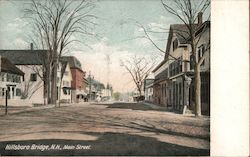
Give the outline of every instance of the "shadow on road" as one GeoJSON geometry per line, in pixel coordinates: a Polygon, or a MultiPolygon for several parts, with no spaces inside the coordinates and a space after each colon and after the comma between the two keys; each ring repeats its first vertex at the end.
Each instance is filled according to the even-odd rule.
{"type": "Polygon", "coordinates": [[[112,104],[95,104],[98,105],[104,105],[108,107],[106,108],[111,108],[126,109],[138,110],[147,111],[165,111],[167,110],[160,109],[156,109],[142,103],[114,103],[112,104]]]}
{"type": "Polygon", "coordinates": [[[174,144],[157,141],[156,139],[149,137],[145,137],[137,135],[133,135],[121,133],[113,133],[109,132],[103,133],[88,133],[84,132],[84,134],[88,134],[94,136],[98,136],[97,140],[93,141],[68,140],[59,140],[55,139],[45,140],[34,140],[14,142],[0,142],[0,149],[1,155],[56,155],[102,155],[146,155],[150,156],[163,155],[174,156],[191,155],[200,156],[202,155],[209,156],[209,150],[201,149],[197,149],[190,147],[186,147],[174,144]],[[46,145],[50,148],[52,144],[58,145],[62,148],[66,145],[75,146],[80,145],[85,146],[89,144],[91,149],[85,150],[87,149],[60,149],[62,150],[57,149],[43,150],[45,151],[37,150],[5,150],[6,144],[27,145],[31,146],[32,144],[41,145],[41,144],[46,145]]]}

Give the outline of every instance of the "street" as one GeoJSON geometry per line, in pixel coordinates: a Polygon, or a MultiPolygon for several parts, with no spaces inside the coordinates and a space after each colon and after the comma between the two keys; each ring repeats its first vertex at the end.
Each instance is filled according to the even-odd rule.
{"type": "Polygon", "coordinates": [[[59,108],[47,108],[36,110],[31,110],[0,117],[0,124],[1,128],[0,135],[0,155],[209,155],[210,141],[210,119],[207,117],[196,118],[192,116],[188,116],[170,112],[154,109],[147,105],[140,103],[122,103],[92,104],[87,103],[83,104],[74,104],[67,106],[63,106],[59,108]]]}

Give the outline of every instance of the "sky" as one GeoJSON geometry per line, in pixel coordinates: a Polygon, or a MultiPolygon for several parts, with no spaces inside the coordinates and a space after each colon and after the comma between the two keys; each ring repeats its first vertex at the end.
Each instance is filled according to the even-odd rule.
{"type": "MultiPolygon", "coordinates": [[[[160,0],[98,0],[95,2],[96,6],[92,12],[92,13],[99,18],[95,21],[98,24],[95,28],[94,32],[100,36],[100,38],[89,38],[78,35],[74,36],[74,38],[78,38],[88,45],[88,46],[78,43],[72,43],[70,46],[69,51],[66,55],[72,55],[78,58],[82,65],[82,69],[99,81],[105,84],[110,83],[113,87],[114,91],[125,92],[133,91],[135,88],[131,77],[121,65],[120,67],[120,60],[133,55],[142,56],[149,58],[155,58],[159,63],[163,58],[163,54],[158,50],[146,39],[133,39],[139,36],[144,35],[141,28],[136,25],[135,20],[145,27],[149,27],[160,32],[159,27],[168,29],[170,24],[181,23],[175,17],[167,12],[162,5],[160,0]],[[110,59],[110,64],[107,63],[107,55],[110,59]]],[[[29,23],[22,16],[23,5],[27,0],[14,1],[0,0],[0,49],[28,49],[30,44],[27,39],[27,35],[30,31],[29,23]]],[[[150,34],[159,47],[164,50],[166,46],[168,34],[166,31],[162,33],[158,33],[150,34]]]]}

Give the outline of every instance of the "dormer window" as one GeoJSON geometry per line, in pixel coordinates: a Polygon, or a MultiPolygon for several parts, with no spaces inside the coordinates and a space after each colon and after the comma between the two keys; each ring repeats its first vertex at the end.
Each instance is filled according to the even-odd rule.
{"type": "Polygon", "coordinates": [[[178,44],[178,40],[176,38],[173,42],[173,52],[176,48],[177,50],[178,44]]]}

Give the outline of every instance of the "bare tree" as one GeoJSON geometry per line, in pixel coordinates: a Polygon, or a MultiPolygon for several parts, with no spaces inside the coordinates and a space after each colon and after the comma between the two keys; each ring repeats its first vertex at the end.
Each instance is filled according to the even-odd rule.
{"type": "Polygon", "coordinates": [[[61,55],[65,50],[67,46],[74,42],[80,42],[84,44],[84,42],[76,39],[75,35],[77,34],[95,36],[93,32],[93,28],[96,24],[95,25],[94,21],[97,17],[91,14],[91,12],[95,6],[91,1],[85,0],[76,1],[72,0],[45,0],[41,1],[35,0],[31,0],[24,11],[26,17],[30,19],[30,23],[33,24],[33,35],[38,38],[34,42],[38,48],[47,50],[47,53],[45,54],[44,67],[44,80],[48,99],[48,103],[56,104],[57,92],[57,69],[61,55]]]}
{"type": "MultiPolygon", "coordinates": [[[[183,30],[182,29],[174,30],[174,34],[175,33],[179,35],[190,45],[191,49],[191,54],[193,62],[189,62],[194,66],[194,71],[195,79],[194,77],[195,89],[195,115],[200,117],[201,113],[201,84],[200,67],[205,58],[206,54],[204,54],[200,59],[197,52],[198,47],[197,47],[199,42],[205,31],[204,28],[199,34],[197,38],[197,31],[198,25],[196,22],[198,18],[198,14],[206,11],[210,5],[210,0],[170,0],[172,1],[166,0],[161,0],[161,2],[166,11],[173,15],[178,19],[185,25],[187,29],[183,30]]],[[[134,23],[139,27],[140,27],[144,35],[138,36],[132,39],[142,38],[147,39],[156,49],[165,54],[167,60],[180,60],[171,54],[166,52],[166,50],[160,48],[154,40],[152,39],[151,34],[156,33],[169,33],[171,30],[164,28],[158,28],[159,31],[155,31],[151,28],[147,28],[137,21],[134,23]]],[[[210,45],[210,40],[206,48],[205,53],[209,53],[210,45]]],[[[208,15],[208,20],[210,17],[208,15]]]]}
{"type": "MultiPolygon", "coordinates": [[[[196,23],[198,16],[199,13],[205,12],[210,5],[210,0],[179,0],[167,1],[161,0],[162,4],[167,11],[176,17],[183,22],[183,23],[187,28],[188,39],[186,39],[186,41],[191,47],[191,54],[193,61],[194,62],[190,63],[194,65],[194,72],[195,78],[194,76],[195,90],[195,115],[200,117],[201,113],[201,84],[200,67],[205,58],[205,53],[201,58],[198,56],[197,49],[198,44],[202,35],[200,35],[197,40],[196,33],[197,27],[198,27],[196,23]]],[[[207,45],[207,49],[211,48],[207,45]]],[[[210,51],[204,51],[207,53],[210,51]]]]}
{"type": "Polygon", "coordinates": [[[133,81],[136,86],[137,91],[139,92],[139,96],[142,96],[143,92],[142,94],[144,83],[144,81],[149,74],[152,70],[155,65],[155,61],[153,60],[154,59],[150,60],[143,56],[142,57],[134,55],[128,59],[121,60],[121,66],[125,68],[128,73],[129,73],[132,78],[133,81]]]}

